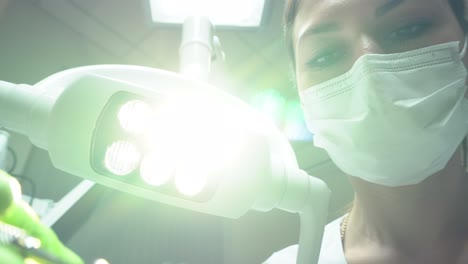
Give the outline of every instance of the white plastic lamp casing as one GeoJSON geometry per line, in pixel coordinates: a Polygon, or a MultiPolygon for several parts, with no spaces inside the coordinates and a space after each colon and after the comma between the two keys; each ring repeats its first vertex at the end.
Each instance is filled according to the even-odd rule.
{"type": "Polygon", "coordinates": [[[7,160],[8,148],[9,138],[10,136],[8,132],[3,130],[0,130],[0,170],[7,170],[7,160]]]}
{"type": "Polygon", "coordinates": [[[325,183],[300,170],[291,147],[283,134],[262,115],[240,100],[220,90],[205,83],[195,81],[178,74],[145,67],[117,65],[103,65],[77,68],[55,74],[33,86],[0,83],[0,125],[14,131],[27,135],[35,145],[48,151],[52,162],[56,168],[86,179],[135,195],[170,205],[210,214],[232,218],[238,218],[251,209],[259,211],[268,211],[274,208],[299,213],[301,218],[301,230],[298,263],[315,263],[317,260],[328,208],[329,190],[325,183]],[[118,92],[127,92],[146,98],[183,98],[198,102],[212,102],[213,111],[224,114],[226,120],[236,122],[236,128],[242,133],[245,148],[225,166],[217,166],[213,164],[208,178],[216,177],[219,181],[210,199],[203,201],[196,201],[159,192],[152,189],[130,184],[115,178],[99,174],[91,165],[91,145],[96,124],[103,109],[113,95],[118,92]]]}
{"type": "Polygon", "coordinates": [[[210,74],[211,62],[213,51],[213,27],[210,21],[207,17],[197,17],[188,17],[184,22],[182,34],[182,41],[179,49],[180,59],[180,72],[190,78],[198,80],[207,80],[210,74]]]}

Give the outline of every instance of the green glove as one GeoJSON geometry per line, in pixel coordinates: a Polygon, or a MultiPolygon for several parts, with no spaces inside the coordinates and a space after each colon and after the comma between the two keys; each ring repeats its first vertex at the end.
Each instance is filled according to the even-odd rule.
{"type": "MultiPolygon", "coordinates": [[[[41,244],[40,249],[51,255],[56,257],[65,263],[76,264],[83,264],[83,261],[74,253],[63,245],[59,240],[55,233],[48,227],[41,223],[39,218],[33,210],[28,204],[21,200],[21,191],[19,183],[12,177],[0,170],[0,222],[15,226],[24,230],[27,234],[40,240],[41,244]]],[[[16,248],[12,246],[7,246],[0,244],[0,257],[1,263],[18,264],[25,264],[25,256],[16,248]]],[[[36,263],[44,264],[48,262],[41,262],[36,259],[36,263]]]]}

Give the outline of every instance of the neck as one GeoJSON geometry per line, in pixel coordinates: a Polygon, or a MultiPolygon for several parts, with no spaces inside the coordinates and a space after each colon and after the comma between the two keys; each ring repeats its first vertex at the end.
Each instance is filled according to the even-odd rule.
{"type": "Polygon", "coordinates": [[[456,240],[465,235],[468,221],[468,178],[465,173],[460,150],[454,155],[445,168],[417,185],[397,187],[387,187],[369,183],[353,177],[351,181],[355,189],[355,202],[348,223],[347,240],[362,241],[362,235],[371,240],[401,250],[422,250],[430,248],[439,243],[456,240]]]}

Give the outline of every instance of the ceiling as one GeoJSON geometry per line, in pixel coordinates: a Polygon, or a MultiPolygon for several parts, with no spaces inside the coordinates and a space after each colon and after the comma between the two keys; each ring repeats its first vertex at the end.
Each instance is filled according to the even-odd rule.
{"type": "MultiPolygon", "coordinates": [[[[148,1],[140,0],[11,0],[1,19],[0,32],[2,39],[8,39],[0,44],[0,48],[9,56],[0,65],[4,79],[19,82],[36,82],[54,72],[81,65],[115,63],[143,65],[174,71],[178,70],[178,48],[181,37],[181,26],[157,25],[151,22],[148,1]]],[[[274,89],[289,99],[296,97],[290,79],[287,53],[283,37],[281,24],[283,5],[283,0],[269,0],[261,29],[247,30],[217,29],[216,33],[219,37],[226,55],[226,62],[213,64],[213,83],[240,96],[246,98],[260,91],[274,89]]]]}

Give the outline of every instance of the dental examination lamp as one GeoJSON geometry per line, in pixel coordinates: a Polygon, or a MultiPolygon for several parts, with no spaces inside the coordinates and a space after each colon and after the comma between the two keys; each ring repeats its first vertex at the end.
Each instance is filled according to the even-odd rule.
{"type": "Polygon", "coordinates": [[[242,101],[210,85],[190,79],[175,73],[140,66],[102,65],[70,69],[51,76],[33,86],[0,82],[0,126],[27,136],[35,146],[47,150],[55,167],[69,173],[134,195],[166,204],[228,218],[239,218],[250,209],[265,212],[275,208],[300,214],[301,224],[298,263],[313,263],[317,262],[328,206],[329,190],[324,182],[308,175],[299,169],[293,152],[287,140],[273,124],[242,101]]]}
{"type": "Polygon", "coordinates": [[[0,82],[0,126],[27,136],[35,146],[47,150],[54,167],[69,173],[143,198],[174,206],[228,218],[239,218],[250,209],[265,212],[275,208],[299,214],[301,219],[301,229],[297,262],[301,264],[317,262],[328,209],[329,190],[325,183],[299,169],[294,153],[285,136],[265,117],[242,101],[203,81],[208,78],[212,56],[223,57],[218,40],[212,36],[212,25],[206,18],[187,18],[184,27],[180,50],[181,74],[146,67],[123,65],[105,65],[84,67],[67,70],[51,76],[33,86],[0,82]]]}
{"type": "Polygon", "coordinates": [[[25,135],[38,147],[47,150],[55,167],[71,174],[138,196],[170,205],[210,214],[237,219],[249,210],[266,211],[276,208],[301,214],[301,230],[298,263],[312,263],[317,260],[328,208],[329,190],[321,180],[311,177],[299,169],[293,152],[287,140],[273,124],[242,101],[206,83],[198,82],[175,73],[145,67],[117,65],[104,65],[77,68],[55,74],[33,86],[12,84],[3,82],[0,86],[0,126],[25,135]]]}

